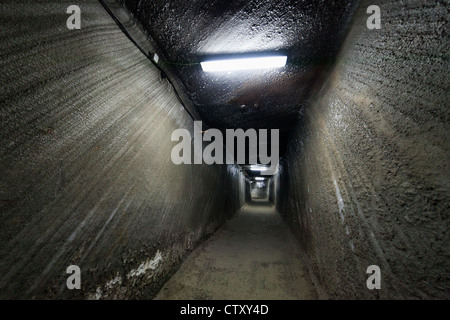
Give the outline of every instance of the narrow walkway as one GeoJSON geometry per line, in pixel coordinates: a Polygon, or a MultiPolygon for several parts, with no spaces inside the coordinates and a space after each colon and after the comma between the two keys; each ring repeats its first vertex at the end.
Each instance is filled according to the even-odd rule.
{"type": "Polygon", "coordinates": [[[231,220],[191,253],[171,279],[164,286],[155,299],[286,299],[317,299],[317,293],[310,279],[308,271],[300,259],[300,251],[296,239],[279,215],[274,212],[274,207],[263,203],[246,204],[237,216],[231,220]]]}

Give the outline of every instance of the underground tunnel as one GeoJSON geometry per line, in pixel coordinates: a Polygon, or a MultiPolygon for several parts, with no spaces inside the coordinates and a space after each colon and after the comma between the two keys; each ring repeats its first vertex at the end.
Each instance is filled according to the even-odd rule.
{"type": "Polygon", "coordinates": [[[450,207],[450,151],[448,2],[439,0],[255,1],[93,0],[1,1],[0,6],[1,57],[0,166],[0,299],[182,299],[195,300],[218,299],[280,300],[301,299],[450,299],[449,211],[450,207]],[[207,70],[208,63],[228,65],[224,70],[207,70]],[[239,60],[239,69],[226,69],[239,60]],[[273,57],[280,65],[270,66],[273,57]]]}

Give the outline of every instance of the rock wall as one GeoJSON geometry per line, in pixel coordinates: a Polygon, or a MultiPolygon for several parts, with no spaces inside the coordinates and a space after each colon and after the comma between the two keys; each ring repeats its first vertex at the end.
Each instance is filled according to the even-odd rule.
{"type": "Polygon", "coordinates": [[[244,199],[242,173],[234,166],[174,165],[171,160],[171,151],[176,142],[171,142],[171,132],[179,127],[193,131],[193,121],[177,99],[172,87],[146,57],[125,36],[98,1],[79,0],[75,3],[81,8],[81,30],[70,30],[66,27],[67,9],[72,1],[20,1],[2,1],[0,13],[0,80],[1,84],[0,124],[0,295],[1,299],[26,298],[151,298],[177,266],[184,255],[199,241],[217,228],[234,213],[244,199]],[[81,290],[68,290],[66,285],[68,265],[78,265],[81,270],[81,290]]]}
{"type": "Polygon", "coordinates": [[[291,137],[289,153],[282,159],[278,197],[278,209],[298,236],[311,262],[311,269],[325,288],[330,298],[399,299],[450,298],[449,210],[450,206],[450,148],[449,85],[448,68],[449,62],[448,1],[362,1],[334,68],[313,102],[303,110],[303,119],[291,137]],[[367,7],[373,4],[381,7],[381,29],[370,30],[366,27],[367,7]],[[381,271],[381,290],[368,290],[366,268],[371,265],[378,265],[381,271]]]}

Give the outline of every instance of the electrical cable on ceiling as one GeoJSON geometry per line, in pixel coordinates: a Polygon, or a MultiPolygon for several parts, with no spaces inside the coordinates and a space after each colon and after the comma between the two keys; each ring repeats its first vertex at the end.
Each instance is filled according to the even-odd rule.
{"type": "MultiPolygon", "coordinates": [[[[154,53],[148,53],[136,42],[123,25],[120,21],[114,14],[108,6],[103,0],[99,0],[100,3],[111,17],[121,30],[127,37],[141,52],[146,57],[150,60],[155,67],[159,70],[160,74],[160,78],[165,78],[172,87],[176,97],[185,110],[193,121],[197,120],[185,106],[173,84],[171,80],[167,77],[166,73],[162,70],[154,60],[154,57],[159,57],[154,53]]],[[[158,64],[176,64],[178,63],[166,62],[162,61],[158,64]]],[[[182,64],[185,65],[194,65],[200,63],[192,63],[190,64],[182,64]]]]}

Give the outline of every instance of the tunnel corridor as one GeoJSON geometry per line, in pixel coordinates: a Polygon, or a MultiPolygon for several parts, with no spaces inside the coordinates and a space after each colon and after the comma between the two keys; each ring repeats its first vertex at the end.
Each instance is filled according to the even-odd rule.
{"type": "Polygon", "coordinates": [[[271,1],[79,0],[8,0],[0,2],[0,86],[0,299],[128,299],[183,300],[426,299],[450,299],[449,213],[450,209],[450,139],[448,1],[432,0],[271,1]],[[202,70],[201,62],[242,56],[286,56],[286,65],[275,69],[215,73],[202,70]],[[226,133],[255,130],[253,148],[251,135],[244,137],[245,152],[240,154],[239,143],[229,145],[226,133]],[[381,28],[369,28],[369,5],[381,8],[381,28]],[[80,27],[71,27],[73,8],[80,8],[80,27]],[[221,155],[228,161],[211,163],[221,155]]]}

